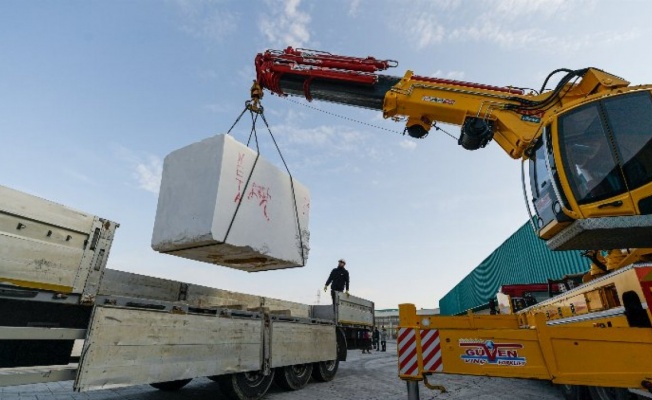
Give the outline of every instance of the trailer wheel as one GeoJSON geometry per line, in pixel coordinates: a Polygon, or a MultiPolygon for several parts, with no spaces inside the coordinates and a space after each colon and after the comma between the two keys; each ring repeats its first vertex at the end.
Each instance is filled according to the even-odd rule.
{"type": "Polygon", "coordinates": [[[253,371],[220,376],[218,380],[221,390],[230,398],[236,400],[257,400],[263,397],[271,385],[274,378],[274,369],[269,375],[265,375],[260,371],[253,371]]]}
{"type": "Polygon", "coordinates": [[[192,379],[183,379],[179,380],[170,381],[154,383],[150,384],[150,386],[163,391],[175,391],[180,389],[190,383],[192,379]]]}
{"type": "Polygon", "coordinates": [[[338,369],[339,364],[339,360],[332,360],[328,361],[325,361],[314,363],[313,367],[312,376],[316,381],[324,382],[331,381],[334,377],[338,369]]]}
{"type": "Polygon", "coordinates": [[[274,379],[275,383],[282,388],[288,390],[298,390],[306,386],[311,376],[313,369],[313,364],[309,363],[305,364],[301,364],[277,368],[274,379]]]}
{"type": "Polygon", "coordinates": [[[605,387],[601,387],[589,386],[588,390],[593,400],[625,400],[636,399],[637,397],[631,393],[626,389],[622,388],[605,387]]]}
{"type": "Polygon", "coordinates": [[[591,400],[586,386],[572,385],[561,384],[563,385],[558,385],[561,392],[565,400],[591,400]]]}

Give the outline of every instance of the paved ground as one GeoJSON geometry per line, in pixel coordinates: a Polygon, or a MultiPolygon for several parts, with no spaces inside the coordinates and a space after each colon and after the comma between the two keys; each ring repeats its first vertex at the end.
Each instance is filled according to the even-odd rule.
{"type": "MultiPolygon", "coordinates": [[[[396,343],[388,342],[388,352],[373,352],[369,355],[355,351],[349,352],[349,361],[340,363],[339,370],[334,380],[326,383],[311,382],[304,389],[293,392],[286,392],[272,385],[265,399],[272,400],[301,400],[305,399],[328,400],[386,400],[390,399],[403,400],[407,399],[406,383],[397,378],[396,353],[396,343]]],[[[147,385],[121,389],[105,390],[83,393],[74,393],[71,381],[0,388],[0,399],[5,400],[178,400],[184,399],[207,400],[226,400],[225,396],[220,392],[218,384],[204,377],[196,380],[177,392],[161,392],[147,385]]],[[[546,382],[526,380],[449,375],[440,375],[430,383],[444,385],[449,392],[443,394],[428,389],[419,383],[420,399],[456,399],[511,400],[536,399],[547,400],[564,400],[557,389],[546,382]]]]}

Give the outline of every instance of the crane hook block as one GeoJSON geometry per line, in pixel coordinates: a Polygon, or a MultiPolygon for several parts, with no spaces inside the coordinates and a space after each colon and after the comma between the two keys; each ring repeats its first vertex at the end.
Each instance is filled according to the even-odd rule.
{"type": "Polygon", "coordinates": [[[494,125],[493,121],[475,117],[467,117],[462,126],[460,138],[458,140],[458,144],[467,150],[476,150],[480,148],[484,148],[492,139],[494,134],[494,125]]]}

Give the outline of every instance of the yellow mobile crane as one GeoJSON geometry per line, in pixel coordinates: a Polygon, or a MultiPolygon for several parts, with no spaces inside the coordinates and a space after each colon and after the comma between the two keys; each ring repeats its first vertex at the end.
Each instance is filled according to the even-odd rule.
{"type": "Polygon", "coordinates": [[[257,80],[253,84],[250,109],[257,110],[264,88],[279,95],[292,95],[379,110],[385,118],[406,119],[405,134],[423,139],[438,121],[461,126],[458,144],[471,151],[485,147],[492,139],[512,158],[522,160],[523,190],[534,232],[553,250],[581,250],[593,263],[584,278],[584,284],[512,314],[451,317],[417,315],[414,305],[401,303],[398,348],[400,378],[407,381],[409,399],[418,399],[418,381],[432,388],[426,378],[435,373],[446,373],[545,379],[561,385],[566,399],[582,399],[589,393],[595,400],[621,399],[636,395],[648,397],[652,386],[652,326],[648,305],[652,303],[652,232],[652,85],[631,86],[627,80],[595,68],[553,70],[538,91],[419,76],[408,70],[401,78],[378,73],[399,64],[395,61],[334,55],[330,53],[289,47],[284,50],[269,50],[256,56],[257,80]],[[552,75],[563,74],[553,89],[546,88],[552,75]],[[525,164],[528,164],[530,191],[526,191],[525,164]]]}

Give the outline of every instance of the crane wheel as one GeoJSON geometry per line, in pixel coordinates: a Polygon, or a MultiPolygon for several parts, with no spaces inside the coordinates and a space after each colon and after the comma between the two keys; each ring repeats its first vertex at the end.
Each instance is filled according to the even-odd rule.
{"type": "Polygon", "coordinates": [[[588,389],[592,400],[630,400],[637,399],[637,396],[633,394],[626,389],[622,388],[603,387],[599,387],[590,386],[588,389]]]}
{"type": "Polygon", "coordinates": [[[565,400],[591,400],[588,390],[586,386],[572,385],[562,384],[558,386],[565,400]]]}

